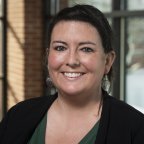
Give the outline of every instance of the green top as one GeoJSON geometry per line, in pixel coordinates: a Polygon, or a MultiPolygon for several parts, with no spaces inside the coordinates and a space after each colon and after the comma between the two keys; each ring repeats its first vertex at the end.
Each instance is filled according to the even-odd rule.
{"type": "MultiPolygon", "coordinates": [[[[46,114],[37,127],[34,132],[29,142],[27,143],[30,144],[45,144],[45,134],[46,126],[47,118],[47,114],[46,114]]],[[[97,134],[99,125],[99,120],[94,126],[88,133],[79,143],[80,144],[94,144],[96,139],[97,134]]]]}

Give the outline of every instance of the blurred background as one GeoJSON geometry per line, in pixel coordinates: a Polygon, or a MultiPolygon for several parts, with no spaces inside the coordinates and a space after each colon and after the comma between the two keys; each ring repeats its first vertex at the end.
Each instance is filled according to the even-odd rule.
{"type": "Polygon", "coordinates": [[[42,96],[46,96],[50,93],[46,83],[47,71],[45,61],[45,55],[47,44],[47,28],[50,20],[60,9],[77,4],[90,4],[100,9],[106,16],[114,32],[114,48],[117,54],[116,60],[114,66],[115,71],[114,76],[114,81],[111,94],[115,97],[124,101],[144,113],[144,43],[144,0],[8,0],[0,0],[0,120],[7,111],[7,110],[20,101],[34,97],[42,96]]]}

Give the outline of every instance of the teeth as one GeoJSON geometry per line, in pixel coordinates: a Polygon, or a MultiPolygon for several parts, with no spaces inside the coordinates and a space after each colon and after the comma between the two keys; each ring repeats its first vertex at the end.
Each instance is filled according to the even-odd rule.
{"type": "Polygon", "coordinates": [[[65,76],[73,78],[78,77],[82,74],[80,73],[64,73],[65,76]]]}

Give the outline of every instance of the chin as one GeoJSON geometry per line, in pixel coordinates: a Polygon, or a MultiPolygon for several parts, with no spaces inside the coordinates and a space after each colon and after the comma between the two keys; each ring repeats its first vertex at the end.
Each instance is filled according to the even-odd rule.
{"type": "Polygon", "coordinates": [[[70,89],[59,89],[61,90],[57,90],[62,94],[67,95],[71,96],[69,95],[73,96],[81,94],[83,91],[82,90],[70,89]]]}

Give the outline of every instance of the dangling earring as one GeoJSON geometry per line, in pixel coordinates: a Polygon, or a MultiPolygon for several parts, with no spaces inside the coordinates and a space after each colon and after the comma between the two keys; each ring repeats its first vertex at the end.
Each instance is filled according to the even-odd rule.
{"type": "Polygon", "coordinates": [[[50,94],[50,95],[54,95],[56,93],[56,89],[50,77],[47,77],[46,82],[48,89],[48,90],[50,94]]]}
{"type": "Polygon", "coordinates": [[[53,87],[53,83],[49,75],[49,65],[47,63],[48,76],[46,79],[46,83],[48,88],[51,89],[53,87]]]}
{"type": "Polygon", "coordinates": [[[107,74],[105,74],[102,79],[102,88],[106,91],[108,91],[110,87],[110,84],[107,74]]]}
{"type": "Polygon", "coordinates": [[[46,83],[49,89],[50,88],[53,86],[53,85],[52,81],[50,77],[47,77],[46,82],[46,83]]]}

